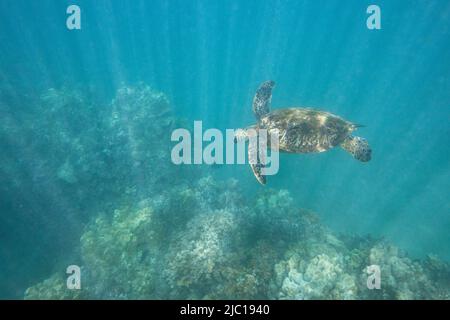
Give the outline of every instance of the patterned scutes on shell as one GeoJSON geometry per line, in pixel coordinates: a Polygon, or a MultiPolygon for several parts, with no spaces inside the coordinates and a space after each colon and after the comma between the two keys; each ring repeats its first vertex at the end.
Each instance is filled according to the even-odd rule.
{"type": "Polygon", "coordinates": [[[341,143],[355,128],[353,124],[339,117],[328,112],[305,108],[287,108],[272,111],[260,120],[259,124],[259,128],[266,129],[270,132],[278,128],[279,134],[279,151],[298,153],[321,152],[325,151],[341,143]]]}

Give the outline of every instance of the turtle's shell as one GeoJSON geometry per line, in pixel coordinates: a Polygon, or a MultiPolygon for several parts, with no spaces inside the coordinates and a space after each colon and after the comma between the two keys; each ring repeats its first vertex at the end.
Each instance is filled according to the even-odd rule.
{"type": "Polygon", "coordinates": [[[278,130],[279,138],[279,150],[284,152],[299,153],[322,152],[340,144],[356,127],[354,124],[328,112],[321,111],[307,108],[286,108],[272,111],[261,118],[257,126],[261,129],[267,129],[269,133],[274,132],[274,128],[278,130]]]}

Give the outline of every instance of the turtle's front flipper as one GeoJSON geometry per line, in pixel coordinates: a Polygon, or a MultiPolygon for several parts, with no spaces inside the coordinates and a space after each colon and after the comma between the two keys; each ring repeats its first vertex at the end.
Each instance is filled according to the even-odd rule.
{"type": "Polygon", "coordinates": [[[371,155],[372,151],[366,139],[359,137],[352,136],[348,136],[340,145],[342,148],[348,152],[356,159],[363,162],[367,162],[371,160],[371,155]]]}
{"type": "MultiPolygon", "coordinates": [[[[263,152],[258,152],[258,143],[257,134],[253,135],[249,135],[248,156],[248,160],[252,170],[258,182],[265,186],[266,182],[266,176],[262,174],[262,169],[264,168],[265,160],[263,152]]],[[[259,145],[260,148],[265,148],[266,146],[259,145]]]]}
{"type": "Polygon", "coordinates": [[[270,112],[271,99],[272,95],[272,90],[275,85],[274,81],[269,80],[262,83],[256,92],[253,101],[253,111],[257,120],[259,121],[261,117],[265,115],[270,112]]]}
{"type": "Polygon", "coordinates": [[[266,178],[265,176],[261,174],[262,163],[257,163],[259,164],[250,164],[250,165],[255,176],[259,183],[260,183],[263,185],[267,184],[266,183],[266,178]]]}

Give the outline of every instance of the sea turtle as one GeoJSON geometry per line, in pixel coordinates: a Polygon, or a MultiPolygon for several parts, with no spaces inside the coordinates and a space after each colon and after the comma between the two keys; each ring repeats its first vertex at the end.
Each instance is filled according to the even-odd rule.
{"type": "MultiPolygon", "coordinates": [[[[362,126],[343,119],[331,113],[310,108],[286,108],[270,111],[272,91],[275,85],[275,81],[267,81],[262,83],[256,92],[253,101],[253,111],[257,121],[255,125],[239,131],[235,140],[245,139],[249,137],[249,132],[257,132],[261,129],[266,129],[268,134],[274,133],[278,135],[279,142],[278,147],[280,152],[295,153],[305,153],[322,152],[336,146],[339,146],[349,153],[356,159],[363,162],[368,162],[371,158],[371,149],[366,140],[360,137],[352,136],[352,132],[362,126]]],[[[261,172],[262,164],[258,157],[256,163],[250,164],[254,174],[258,181],[262,184],[266,184],[266,178],[261,172]]],[[[249,158],[252,151],[249,145],[249,158]]]]}

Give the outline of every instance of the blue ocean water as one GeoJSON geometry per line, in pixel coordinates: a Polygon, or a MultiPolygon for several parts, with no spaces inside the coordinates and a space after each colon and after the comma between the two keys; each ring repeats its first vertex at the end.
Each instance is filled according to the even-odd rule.
{"type": "MultiPolygon", "coordinates": [[[[365,125],[354,133],[368,139],[373,151],[372,161],[360,163],[338,148],[319,154],[281,154],[279,174],[268,178],[268,188],[288,190],[296,205],[316,212],[324,224],[337,232],[380,235],[418,259],[433,253],[446,262],[450,260],[450,41],[450,3],[446,1],[368,1],[308,0],[246,1],[242,0],[148,1],[24,1],[1,0],[0,5],[0,121],[17,129],[10,134],[0,131],[2,193],[0,199],[0,298],[22,297],[26,288],[48,277],[67,256],[72,254],[84,227],[93,214],[91,203],[75,203],[64,191],[45,178],[48,167],[38,168],[40,158],[56,159],[56,154],[35,153],[29,148],[40,135],[23,136],[25,124],[33,124],[34,108],[33,97],[40,96],[50,88],[82,91],[93,106],[98,100],[101,107],[86,108],[82,116],[76,115],[76,108],[63,116],[62,127],[73,127],[74,132],[87,132],[110,111],[108,103],[122,86],[143,83],[166,95],[176,115],[191,125],[194,120],[202,120],[204,128],[238,128],[255,123],[251,107],[254,93],[261,82],[270,79],[276,82],[272,102],[273,108],[301,106],[315,107],[365,125]],[[368,6],[373,3],[381,7],[381,30],[369,30],[366,25],[368,6]],[[76,3],[81,9],[81,30],[68,30],[66,7],[76,3]]],[[[221,166],[212,173],[218,179],[235,178],[247,198],[254,198],[263,187],[258,184],[247,166],[221,166]]],[[[35,122],[32,130],[39,130],[48,123],[35,122]]]]}

